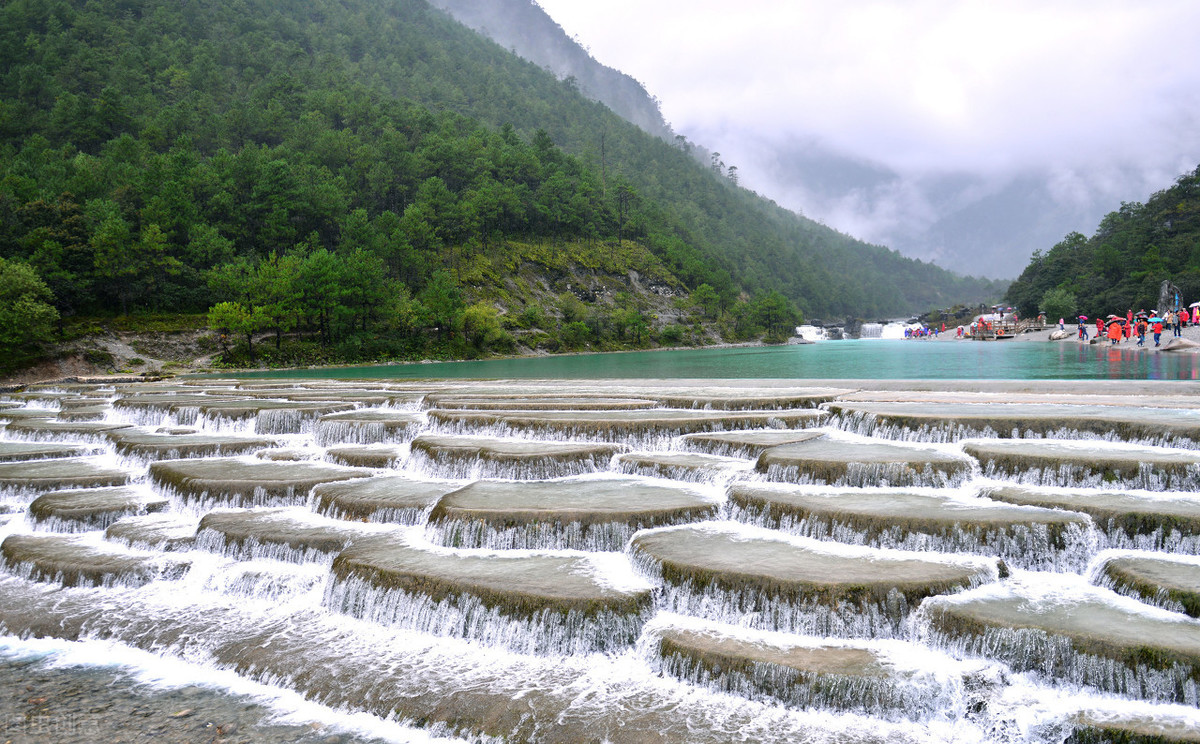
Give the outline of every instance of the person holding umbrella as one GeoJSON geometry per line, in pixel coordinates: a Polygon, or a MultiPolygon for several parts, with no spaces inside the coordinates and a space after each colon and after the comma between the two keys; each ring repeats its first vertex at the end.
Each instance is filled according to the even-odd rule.
{"type": "Polygon", "coordinates": [[[1123,334],[1121,322],[1121,319],[1115,317],[1109,321],[1107,332],[1107,336],[1110,341],[1110,345],[1115,345],[1120,342],[1123,334]]]}
{"type": "Polygon", "coordinates": [[[1149,323],[1154,336],[1155,345],[1156,347],[1160,346],[1160,341],[1163,330],[1163,320],[1155,316],[1148,319],[1148,323],[1149,323]]]}
{"type": "Polygon", "coordinates": [[[1086,325],[1088,318],[1084,315],[1080,315],[1078,318],[1078,336],[1079,340],[1087,340],[1089,337],[1086,325]]]}

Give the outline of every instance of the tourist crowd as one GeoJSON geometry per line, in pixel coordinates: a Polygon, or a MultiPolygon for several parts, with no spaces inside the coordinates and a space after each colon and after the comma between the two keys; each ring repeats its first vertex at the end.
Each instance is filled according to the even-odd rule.
{"type": "MultiPolygon", "coordinates": [[[[1113,345],[1136,338],[1136,346],[1144,346],[1147,334],[1152,334],[1155,347],[1160,346],[1162,333],[1170,331],[1175,338],[1181,336],[1183,328],[1190,324],[1200,325],[1200,301],[1187,309],[1169,311],[1161,317],[1141,311],[1135,313],[1130,309],[1124,317],[1110,315],[1106,318],[1095,318],[1095,339],[1107,339],[1113,345]]],[[[1081,315],[1077,317],[1077,332],[1079,340],[1088,340],[1090,336],[1089,331],[1092,322],[1087,316],[1081,315]]],[[[1059,330],[1065,330],[1064,319],[1059,319],[1059,330]]]]}

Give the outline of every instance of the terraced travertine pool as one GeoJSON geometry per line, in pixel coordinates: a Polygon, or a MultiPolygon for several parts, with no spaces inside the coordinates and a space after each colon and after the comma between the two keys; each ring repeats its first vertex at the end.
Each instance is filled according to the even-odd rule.
{"type": "Polygon", "coordinates": [[[593,380],[589,381],[195,380],[140,384],[36,386],[0,401],[0,625],[3,636],[100,643],[141,660],[147,652],[189,665],[198,678],[231,673],[329,706],[395,722],[394,738],[550,742],[1200,742],[1200,389],[1182,383],[1144,383],[1134,395],[1105,382],[988,383],[593,380]]]}

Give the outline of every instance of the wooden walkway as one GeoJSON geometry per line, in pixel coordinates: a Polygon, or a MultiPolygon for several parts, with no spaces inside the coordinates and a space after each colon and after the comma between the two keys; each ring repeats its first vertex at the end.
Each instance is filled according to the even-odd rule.
{"type": "Polygon", "coordinates": [[[1005,321],[988,325],[990,326],[977,325],[975,332],[969,335],[973,340],[1002,340],[1012,338],[1023,333],[1045,330],[1047,326],[1046,322],[1036,319],[1022,319],[1015,322],[1005,321]]]}

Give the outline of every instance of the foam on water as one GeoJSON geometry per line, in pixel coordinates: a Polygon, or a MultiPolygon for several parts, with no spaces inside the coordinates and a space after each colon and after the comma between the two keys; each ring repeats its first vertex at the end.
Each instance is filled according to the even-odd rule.
{"type": "Polygon", "coordinates": [[[1016,599],[1026,603],[1036,611],[1060,607],[1072,606],[1084,600],[1096,600],[1134,614],[1143,615],[1148,618],[1173,622],[1194,623],[1198,622],[1169,611],[1147,605],[1131,598],[1124,597],[1090,583],[1084,575],[1015,570],[1005,581],[985,584],[971,590],[952,595],[944,595],[938,598],[939,602],[951,604],[968,602],[978,599],[1016,599]]]}
{"type": "Polygon", "coordinates": [[[203,687],[246,699],[269,709],[271,723],[305,725],[317,722],[332,732],[341,732],[397,744],[467,744],[467,740],[436,735],[428,731],[365,713],[332,708],[308,700],[300,693],[247,679],[233,671],[219,669],[172,655],[159,655],[112,640],[91,640],[69,641],[52,638],[23,639],[8,635],[0,635],[0,655],[9,659],[34,660],[51,669],[90,667],[115,669],[127,674],[135,684],[153,690],[174,690],[195,687],[203,687]]]}
{"type": "Polygon", "coordinates": [[[633,645],[648,615],[599,611],[587,614],[573,610],[566,613],[543,611],[529,618],[511,617],[470,595],[460,594],[436,601],[426,596],[393,589],[382,589],[354,576],[329,583],[323,604],[330,609],[387,626],[408,629],[427,634],[467,639],[485,646],[499,646],[522,654],[568,656],[609,651],[633,645]]]}
{"type": "Polygon", "coordinates": [[[1169,434],[1125,439],[1115,432],[1097,432],[1065,427],[1044,431],[1014,428],[1000,432],[989,425],[977,425],[955,422],[932,422],[916,427],[881,420],[878,414],[860,411],[852,411],[831,415],[827,425],[842,431],[868,437],[915,443],[957,443],[973,439],[991,439],[998,438],[1111,443],[1196,450],[1200,448],[1200,442],[1184,436],[1169,434]]]}
{"type": "MultiPolygon", "coordinates": [[[[525,441],[543,441],[608,443],[618,441],[632,448],[652,452],[664,452],[670,450],[679,433],[673,432],[622,430],[619,439],[611,435],[593,434],[587,429],[578,430],[567,425],[560,427],[515,427],[501,421],[494,423],[478,423],[460,420],[442,421],[431,419],[431,433],[464,436],[480,436],[525,441]]],[[[534,416],[544,411],[531,411],[534,416]]]]}
{"type": "Polygon", "coordinates": [[[563,550],[610,551],[622,549],[638,528],[622,522],[613,522],[587,525],[577,522],[562,525],[543,523],[507,528],[496,528],[481,520],[456,520],[435,525],[430,523],[426,528],[426,537],[433,543],[450,547],[502,550],[524,549],[533,550],[563,550]]]}
{"type": "Polygon", "coordinates": [[[399,469],[418,478],[433,480],[462,480],[471,481],[483,479],[529,480],[546,480],[601,472],[615,469],[615,455],[599,455],[561,460],[550,457],[511,462],[499,462],[471,457],[454,457],[448,460],[439,460],[422,451],[410,451],[407,458],[402,460],[399,469]]]}
{"type": "MultiPolygon", "coordinates": [[[[1167,529],[1160,527],[1130,536],[1123,525],[1112,520],[1093,521],[1092,541],[1088,550],[1091,555],[1088,560],[1100,551],[1108,549],[1154,551],[1172,554],[1200,555],[1200,535],[1184,535],[1177,529],[1167,529]]],[[[1145,501],[1146,507],[1152,507],[1156,500],[1166,506],[1179,501],[1200,503],[1200,493],[1174,490],[1169,491],[1141,489],[1103,482],[1089,487],[1098,495],[1117,492],[1145,501]]],[[[986,495],[990,490],[1004,488],[1012,485],[1012,481],[981,477],[973,480],[970,486],[976,493],[986,495]]],[[[1025,484],[1032,486],[1031,491],[1035,494],[1044,494],[1051,497],[1057,494],[1075,494],[1085,489],[1075,486],[1036,484],[1025,484]]],[[[1057,508],[1069,509],[1065,506],[1057,508]]]]}
{"type": "MultiPolygon", "coordinates": [[[[565,716],[576,721],[607,720],[615,711],[628,721],[654,710],[666,711],[712,741],[739,739],[766,742],[796,741],[827,742],[860,741],[861,732],[872,731],[884,741],[961,742],[973,743],[1061,741],[1046,732],[1070,730],[1064,720],[1083,703],[1104,709],[1105,698],[1080,697],[1075,705],[1062,702],[1058,693],[1027,684],[1020,675],[1004,680],[1010,684],[989,700],[986,717],[963,717],[932,708],[920,721],[889,722],[875,717],[817,709],[794,710],[660,677],[635,649],[611,655],[538,658],[450,639],[397,631],[345,617],[298,616],[281,624],[279,607],[267,607],[241,618],[205,601],[171,592],[147,596],[155,587],[103,597],[109,627],[95,626],[93,637],[119,640],[84,641],[105,644],[97,663],[108,666],[114,657],[129,661],[126,643],[156,649],[144,662],[148,665],[188,658],[185,680],[205,683],[228,674],[233,683],[267,684],[267,693],[302,696],[339,709],[346,701],[336,690],[377,689],[384,669],[390,684],[401,684],[413,701],[448,695],[451,689],[470,689],[512,700],[537,694],[563,701],[565,716]],[[294,658],[295,663],[325,665],[342,683],[330,691],[305,686],[301,665],[295,677],[270,664],[255,668],[231,667],[213,656],[229,638],[279,647],[276,656],[294,658]],[[133,624],[120,619],[131,614],[158,616],[157,624],[133,624]],[[194,638],[211,639],[199,646],[181,638],[180,622],[190,627],[194,638]],[[167,628],[166,643],[158,642],[155,625],[167,628]]],[[[1145,704],[1122,703],[1134,711],[1148,710],[1145,704]]],[[[360,714],[368,725],[380,722],[371,715],[360,714]]],[[[1186,716],[1189,712],[1171,708],[1173,714],[1186,716]]]]}
{"type": "Polygon", "coordinates": [[[804,636],[719,624],[683,615],[660,613],[647,626],[638,650],[646,656],[651,669],[721,692],[729,692],[748,699],[776,700],[793,707],[856,710],[884,720],[959,719],[967,718],[973,695],[968,688],[999,670],[977,662],[963,662],[908,642],[889,640],[858,641],[837,638],[804,636]],[[801,677],[796,671],[759,661],[738,672],[705,668],[675,654],[664,658],[658,647],[663,634],[679,630],[710,636],[719,636],[768,648],[865,650],[877,654],[888,677],[881,679],[811,679],[795,684],[801,677]],[[765,690],[787,690],[782,696],[765,690]]]}
{"type": "MultiPolygon", "coordinates": [[[[662,567],[658,560],[646,552],[632,549],[631,558],[636,568],[659,587],[661,593],[660,606],[666,611],[754,629],[786,632],[822,637],[893,639],[911,637],[910,616],[915,608],[901,592],[892,589],[882,601],[830,601],[822,599],[792,601],[777,598],[749,585],[737,591],[729,591],[713,584],[699,587],[689,578],[678,584],[661,581],[662,567]]],[[[689,525],[687,529],[697,529],[739,540],[759,540],[777,542],[829,555],[868,561],[878,559],[912,560],[917,557],[913,553],[817,540],[745,524],[730,522],[708,522],[689,525]]],[[[922,554],[919,559],[979,570],[969,581],[969,587],[995,580],[995,566],[980,558],[940,554],[936,556],[922,554]]],[[[666,527],[644,531],[640,534],[666,533],[680,528],[666,527]]]]}
{"type": "MultiPolygon", "coordinates": [[[[444,638],[391,630],[347,618],[308,616],[284,623],[269,615],[243,616],[206,606],[176,617],[179,608],[163,603],[159,626],[127,624],[115,629],[120,637],[132,636],[135,645],[154,644],[157,657],[171,661],[182,656],[193,663],[191,680],[206,680],[230,668],[213,657],[230,638],[267,639],[277,658],[288,657],[298,664],[326,665],[339,682],[335,689],[303,687],[310,675],[291,676],[272,664],[255,669],[238,666],[238,674],[281,691],[299,689],[306,697],[336,708],[346,703],[341,691],[378,690],[382,670],[389,670],[387,680],[415,702],[453,696],[452,690],[466,689],[495,700],[518,700],[530,695],[542,698],[541,703],[562,708],[557,721],[578,737],[591,720],[616,728],[666,714],[667,740],[683,740],[684,731],[695,732],[687,740],[727,741],[739,738],[764,742],[804,741],[833,743],[860,739],[861,732],[872,731],[884,741],[979,742],[987,740],[976,727],[961,721],[890,722],[867,716],[819,710],[791,710],[659,677],[632,649],[618,654],[539,658],[444,638]],[[217,641],[194,646],[178,637],[181,621],[217,641]],[[309,660],[291,653],[303,649],[309,660]],[[175,638],[163,645],[157,638],[175,638]]],[[[132,603],[145,612],[156,603],[126,595],[109,607],[116,616],[132,603]]],[[[360,701],[375,711],[369,696],[360,701]]]]}
{"type": "Polygon", "coordinates": [[[729,519],[755,526],[777,529],[789,534],[835,543],[866,546],[905,551],[986,555],[1001,558],[1010,566],[1033,570],[1079,572],[1089,561],[1096,543],[1092,530],[1073,525],[1067,526],[1063,539],[1065,544],[1059,549],[1046,525],[1019,526],[978,532],[956,531],[949,535],[935,535],[911,531],[897,527],[874,534],[836,521],[798,519],[785,515],[777,519],[769,518],[767,510],[745,508],[731,504],[725,513],[729,519]]]}
{"type": "MultiPolygon", "coordinates": [[[[300,545],[265,539],[261,540],[252,535],[242,539],[231,539],[224,533],[211,528],[198,529],[194,548],[225,556],[240,561],[268,560],[289,563],[316,563],[328,570],[336,556],[354,537],[354,533],[380,535],[390,532],[400,533],[391,525],[369,524],[339,525],[331,519],[316,514],[305,508],[296,507],[285,509],[269,509],[273,513],[278,513],[281,523],[302,528],[344,529],[345,537],[340,545],[326,549],[304,545],[303,537],[296,540],[300,545]]],[[[213,509],[209,513],[253,514],[253,510],[229,509],[213,509]]]]}
{"type": "Polygon", "coordinates": [[[983,586],[955,595],[941,596],[925,604],[914,616],[914,638],[958,657],[978,657],[1004,660],[1015,669],[1029,672],[1041,684],[1052,684],[1071,692],[1094,690],[1113,692],[1149,701],[1181,702],[1191,706],[1200,706],[1200,688],[1193,671],[1176,662],[1152,667],[1143,663],[1132,665],[1082,650],[1067,636],[1048,632],[1036,627],[985,627],[981,633],[953,636],[936,629],[927,614],[939,605],[952,605],[992,599],[1022,603],[1033,615],[1087,611],[1075,609],[1087,601],[1103,604],[1125,613],[1164,623],[1200,628],[1200,622],[1186,616],[1127,597],[1089,583],[1080,575],[1015,572],[1008,581],[983,586]]]}
{"type": "MultiPolygon", "coordinates": [[[[352,444],[365,445],[385,443],[403,443],[411,440],[416,433],[426,427],[426,417],[423,416],[414,423],[407,423],[398,426],[397,422],[362,420],[317,419],[312,430],[313,438],[317,446],[328,447],[335,444],[352,444]]],[[[359,413],[374,410],[399,410],[397,409],[380,409],[360,409],[359,413]]]]}
{"type": "MultiPolygon", "coordinates": [[[[871,607],[789,604],[769,597],[667,584],[646,556],[626,549],[632,530],[616,530],[595,540],[571,540],[540,527],[520,535],[494,530],[475,541],[486,549],[456,550],[437,543],[455,542],[426,529],[432,505],[373,514],[370,521],[403,521],[405,539],[423,550],[495,558],[555,554],[586,559],[573,568],[609,591],[650,592],[652,605],[638,613],[557,614],[526,618],[500,612],[465,594],[438,601],[373,585],[354,575],[335,580],[328,569],[334,554],[248,538],[237,545],[208,530],[193,549],[171,552],[190,568],[143,584],[66,588],[0,575],[0,594],[15,601],[5,614],[17,628],[24,613],[39,613],[63,635],[80,634],[83,642],[52,641],[48,656],[104,665],[115,654],[130,668],[178,667],[180,684],[202,680],[224,690],[258,690],[275,708],[300,710],[297,720],[350,721],[372,736],[424,743],[454,730],[484,743],[494,734],[506,740],[578,740],[630,731],[667,740],[962,742],[969,744],[1042,744],[1067,739],[1081,710],[1094,717],[1142,716],[1200,727],[1197,708],[1135,700],[1180,698],[1196,706],[1196,687],[1171,670],[1136,668],[1076,653],[1043,633],[994,633],[976,642],[931,631],[924,610],[895,593],[871,607]],[[800,710],[746,687],[669,667],[650,652],[659,628],[712,628],[749,642],[883,648],[896,668],[915,670],[917,676],[897,689],[903,710],[881,705],[844,713],[825,705],[800,710]],[[428,722],[419,732],[388,720],[393,716],[428,722]]],[[[988,573],[964,591],[927,600],[932,606],[989,596],[1052,604],[1093,598],[1160,621],[1179,615],[1089,584],[1114,548],[1200,555],[1200,537],[1162,529],[1130,536],[1110,525],[1069,529],[1060,548],[1036,529],[980,538],[882,535],[869,541],[894,557],[921,550],[921,558],[996,565],[972,554],[999,556],[1016,570],[1006,581],[988,573]]],[[[150,426],[193,424],[205,433],[283,432],[279,445],[325,455],[320,441],[387,438],[369,424],[327,431],[309,411],[266,408],[247,419],[198,414],[199,408],[139,407],[134,400],[105,413],[105,422],[150,426]]],[[[990,480],[974,465],[955,477],[922,474],[915,488],[968,501],[983,487],[1021,482],[1112,490],[1133,485],[1150,498],[1181,498],[1180,487],[1200,492],[1200,470],[1182,484],[1143,472],[1121,485],[1071,472],[1027,473],[990,480]]],[[[412,452],[392,468],[409,477],[437,475],[453,486],[484,476],[533,481],[591,471],[591,478],[618,478],[619,462],[606,456],[581,465],[501,464],[473,459],[439,462],[412,452]]],[[[865,534],[841,526],[786,522],[769,530],[758,516],[728,508],[704,527],[747,540],[780,539],[850,557],[868,555],[865,534]]],[[[950,425],[904,429],[849,414],[820,429],[831,439],[849,444],[899,440],[964,459],[963,442],[998,433],[950,425]]],[[[486,434],[514,441],[612,441],[585,429],[533,429],[426,421],[410,434],[486,434]]],[[[721,392],[693,387],[558,383],[523,386],[522,391],[637,397],[701,398],[721,392]]],[[[1194,442],[1171,439],[1132,442],[1064,429],[1050,433],[1002,432],[1006,437],[1040,437],[1079,450],[1198,449],[1194,442]]],[[[172,500],[164,521],[190,515],[176,530],[193,533],[200,515],[235,500],[154,489],[172,500]]],[[[306,492],[282,498],[256,493],[247,503],[279,507],[301,523],[324,524],[340,514],[312,515],[316,500],[306,492]]],[[[678,454],[690,449],[678,435],[630,429],[619,434],[621,443],[645,452],[678,454]]],[[[721,504],[730,475],[702,468],[655,472],[657,482],[695,480],[721,504]]],[[[431,384],[395,387],[405,393],[462,389],[511,394],[511,383],[431,384]]],[[[102,461],[134,470],[135,481],[145,482],[145,462],[116,457],[108,444],[102,461]]],[[[38,532],[22,515],[0,522],[0,537],[38,532]]],[[[0,495],[4,507],[23,508],[40,490],[0,495]]],[[[376,407],[418,413],[428,405],[416,398],[376,407]]],[[[861,472],[847,482],[876,485],[894,474],[861,472]]],[[[757,483],[782,475],[739,471],[737,478],[757,483]]],[[[88,544],[118,544],[91,530],[79,535],[88,544]]],[[[1,437],[26,441],[44,435],[0,431],[1,437]]],[[[82,435],[44,433],[54,441],[79,441],[82,435]]],[[[746,399],[767,397],[783,388],[766,386],[746,399]]],[[[52,416],[61,404],[50,395],[43,410],[52,416]]],[[[206,386],[194,385],[187,395],[205,394],[206,386]]]]}
{"type": "MultiPolygon", "coordinates": [[[[753,475],[754,461],[740,458],[714,456],[710,455],[711,460],[696,465],[649,462],[639,462],[624,456],[619,455],[613,460],[615,469],[620,473],[664,478],[674,481],[698,484],[726,485],[733,480],[753,475]]],[[[646,453],[630,453],[635,456],[646,453]]]]}
{"type": "Polygon", "coordinates": [[[1124,558],[1140,559],[1157,558],[1192,567],[1197,577],[1200,577],[1200,556],[1192,555],[1163,556],[1149,551],[1110,549],[1098,554],[1084,573],[1086,580],[1090,583],[1113,592],[1163,609],[1175,613],[1186,614],[1187,610],[1183,603],[1171,597],[1167,589],[1162,587],[1151,597],[1144,596],[1123,584],[1113,580],[1104,569],[1109,561],[1124,558]]]}
{"type": "Polygon", "coordinates": [[[312,607],[321,600],[328,577],[327,567],[317,563],[298,565],[265,558],[258,558],[241,561],[204,560],[196,556],[191,572],[179,583],[190,590],[199,590],[240,597],[274,606],[312,607]]]}

